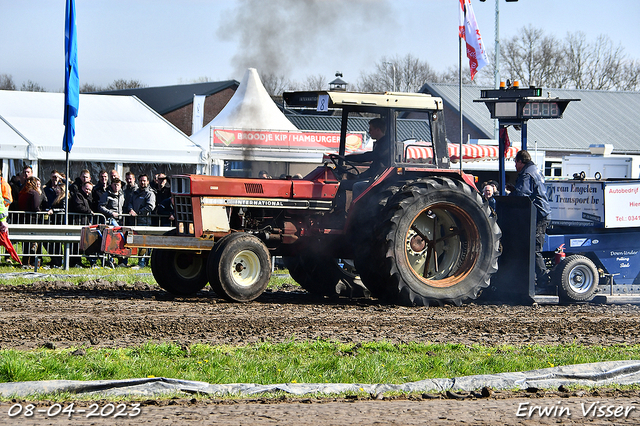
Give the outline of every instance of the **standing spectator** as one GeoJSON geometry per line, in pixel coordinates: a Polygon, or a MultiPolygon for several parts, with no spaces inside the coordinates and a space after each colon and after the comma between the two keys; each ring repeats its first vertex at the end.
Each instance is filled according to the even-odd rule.
{"type": "Polygon", "coordinates": [[[13,198],[12,191],[11,187],[5,178],[3,177],[1,167],[0,170],[0,184],[2,195],[3,200],[2,200],[4,207],[8,209],[12,202],[13,202],[13,198]]]}
{"type": "MultiPolygon", "coordinates": [[[[121,181],[116,178],[111,183],[101,197],[98,206],[99,213],[104,214],[109,224],[113,226],[119,226],[118,221],[123,212],[124,200],[124,195],[121,189],[121,181]]],[[[95,194],[95,186],[92,192],[92,194],[95,194]]]]}
{"type": "Polygon", "coordinates": [[[0,233],[8,232],[8,225],[7,221],[8,213],[8,206],[3,203],[1,204],[0,205],[0,233]]]}
{"type": "Polygon", "coordinates": [[[66,193],[64,185],[64,176],[56,170],[53,170],[50,175],[50,179],[45,186],[43,191],[46,198],[47,208],[50,214],[53,214],[54,210],[60,210],[64,211],[66,204],[66,193]]]}
{"type": "MultiPolygon", "coordinates": [[[[70,196],[69,205],[69,212],[87,215],[82,217],[82,224],[92,224],[91,215],[93,214],[92,203],[92,193],[93,185],[90,181],[84,183],[81,190],[70,196]]],[[[88,256],[87,258],[90,264],[91,268],[97,267],[97,256],[88,256]]]]}
{"type": "Polygon", "coordinates": [[[77,192],[70,197],[69,204],[69,211],[75,213],[85,214],[90,215],[93,213],[92,204],[93,203],[92,196],[93,184],[90,182],[85,182],[83,185],[82,190],[77,192]]]}
{"type": "Polygon", "coordinates": [[[156,205],[160,205],[163,201],[171,197],[171,190],[170,185],[167,178],[165,174],[161,173],[157,175],[156,199],[156,205]]]}
{"type": "MultiPolygon", "coordinates": [[[[30,176],[26,181],[18,196],[18,209],[27,212],[36,212],[40,211],[43,204],[43,196],[40,185],[40,180],[34,176],[30,176]]],[[[37,242],[23,242],[23,255],[22,263],[28,267],[35,265],[35,259],[31,260],[31,256],[41,253],[41,248],[37,242]]],[[[36,218],[30,218],[28,223],[37,223],[37,220],[30,220],[36,218]]]]}
{"type": "Polygon", "coordinates": [[[546,193],[544,178],[531,158],[530,154],[526,150],[521,150],[516,154],[515,161],[515,165],[518,175],[515,186],[510,185],[510,191],[512,196],[524,196],[529,198],[536,210],[536,234],[535,257],[535,263],[536,285],[542,288],[548,287],[549,275],[544,259],[541,253],[544,243],[546,234],[546,230],[549,223],[550,207],[546,193]]]}
{"type": "MultiPolygon", "coordinates": [[[[123,212],[124,200],[124,195],[121,189],[121,182],[118,178],[114,178],[108,188],[102,195],[98,205],[98,211],[106,216],[108,225],[117,226],[123,212]]],[[[119,258],[118,266],[122,267],[126,267],[127,263],[127,258],[119,258]]],[[[110,258],[107,265],[113,268],[114,266],[113,260],[110,258]]]]}
{"type": "Polygon", "coordinates": [[[80,190],[85,182],[91,181],[91,175],[89,171],[90,170],[84,169],[80,172],[80,175],[74,180],[73,184],[70,185],[69,190],[70,194],[80,190]]]}
{"type": "Polygon", "coordinates": [[[486,204],[493,210],[495,210],[496,205],[496,201],[494,197],[495,193],[495,189],[494,186],[487,182],[486,181],[483,185],[483,189],[482,193],[484,202],[486,204]]]}
{"type": "Polygon", "coordinates": [[[137,221],[136,224],[142,226],[149,226],[151,223],[149,215],[154,211],[156,203],[156,197],[149,185],[149,180],[147,174],[141,174],[138,178],[139,188],[133,192],[129,205],[125,208],[131,216],[137,217],[137,221]]]}
{"type": "Polygon", "coordinates": [[[21,174],[11,177],[10,184],[12,193],[12,197],[13,201],[10,207],[10,210],[20,210],[18,201],[20,193],[26,183],[27,179],[32,176],[32,168],[28,165],[24,165],[21,174]]]}
{"type": "Polygon", "coordinates": [[[30,176],[26,181],[18,196],[18,206],[20,210],[30,212],[37,212],[42,210],[44,197],[42,193],[40,180],[34,176],[30,176]]]}
{"type": "MultiPolygon", "coordinates": [[[[134,192],[138,189],[138,187],[135,174],[130,171],[125,174],[126,184],[125,188],[123,190],[125,198],[124,203],[125,207],[130,205],[132,196],[134,192]]],[[[133,225],[133,218],[127,218],[127,225],[133,225]]]]}
{"type": "Polygon", "coordinates": [[[98,177],[98,181],[93,188],[92,197],[92,205],[95,209],[98,206],[103,195],[107,190],[109,186],[109,175],[105,170],[101,170],[98,177]]]}
{"type": "Polygon", "coordinates": [[[117,170],[116,169],[112,169],[109,174],[110,176],[110,180],[117,178],[121,181],[120,176],[117,170]]]}
{"type": "MultiPolygon", "coordinates": [[[[137,225],[142,226],[151,226],[151,219],[150,214],[154,211],[156,204],[156,199],[155,194],[149,185],[149,180],[147,174],[141,174],[138,179],[139,184],[139,188],[133,192],[130,203],[127,207],[127,210],[131,216],[137,218],[137,225]]],[[[143,249],[139,251],[139,258],[138,267],[146,267],[146,250],[143,249]]]]}
{"type": "Polygon", "coordinates": [[[58,185],[62,185],[66,182],[66,178],[63,173],[61,173],[54,169],[54,170],[51,171],[49,181],[46,182],[44,186],[44,191],[46,195],[46,192],[47,188],[52,188],[58,185]]]}

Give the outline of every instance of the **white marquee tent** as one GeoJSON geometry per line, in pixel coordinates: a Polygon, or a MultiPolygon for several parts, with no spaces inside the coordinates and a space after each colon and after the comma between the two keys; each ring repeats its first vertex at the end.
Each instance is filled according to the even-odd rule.
{"type": "MultiPolygon", "coordinates": [[[[192,164],[203,166],[206,161],[206,150],[192,141],[183,133],[134,96],[117,96],[80,94],[79,114],[76,120],[76,131],[73,148],[69,156],[70,161],[129,163],[192,164]]],[[[34,163],[40,160],[65,160],[65,153],[62,149],[64,93],[9,91],[0,90],[0,149],[3,159],[27,160],[34,163]]]]}
{"type": "Polygon", "coordinates": [[[300,133],[298,129],[291,123],[275,104],[262,84],[256,69],[248,68],[236,92],[223,109],[214,119],[189,138],[200,146],[209,147],[211,158],[211,174],[222,174],[222,167],[224,160],[237,161],[257,161],[301,163],[320,163],[326,148],[311,144],[308,148],[296,149],[282,149],[254,147],[214,147],[213,140],[213,132],[217,129],[228,129],[252,131],[284,131],[300,133]]]}

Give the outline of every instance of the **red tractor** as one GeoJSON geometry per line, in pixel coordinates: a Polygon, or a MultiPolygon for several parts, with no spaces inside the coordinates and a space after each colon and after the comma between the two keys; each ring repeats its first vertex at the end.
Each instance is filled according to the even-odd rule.
{"type": "Polygon", "coordinates": [[[127,247],[152,248],[151,267],[157,283],[168,292],[179,295],[193,294],[209,283],[218,295],[232,301],[242,302],[251,301],[262,294],[270,278],[272,256],[283,256],[293,278],[307,291],[320,296],[333,296],[345,290],[356,291],[365,289],[384,302],[408,305],[459,304],[478,297],[498,268],[501,232],[491,212],[475,188],[473,177],[451,168],[446,140],[442,99],[423,94],[400,93],[375,94],[329,91],[284,93],[288,106],[315,107],[324,101],[328,109],[342,109],[340,152],[302,179],[280,179],[232,178],[198,175],[174,176],[171,183],[177,226],[172,235],[159,236],[127,234],[127,247]],[[362,166],[349,162],[345,154],[348,121],[353,116],[378,117],[384,119],[389,147],[382,171],[366,180],[358,179],[362,166]],[[397,118],[421,119],[430,130],[431,141],[405,141],[397,136],[397,118]],[[353,181],[365,182],[361,193],[353,193],[353,181]]]}

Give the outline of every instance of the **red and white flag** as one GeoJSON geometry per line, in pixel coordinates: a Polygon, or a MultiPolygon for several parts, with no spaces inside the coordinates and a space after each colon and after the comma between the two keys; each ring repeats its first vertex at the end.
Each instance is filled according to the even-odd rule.
{"type": "Polygon", "coordinates": [[[471,4],[471,0],[459,0],[460,5],[459,14],[459,37],[465,39],[466,43],[467,56],[469,59],[471,75],[471,81],[479,70],[488,63],[486,52],[483,45],[482,40],[475,16],[471,4]]]}

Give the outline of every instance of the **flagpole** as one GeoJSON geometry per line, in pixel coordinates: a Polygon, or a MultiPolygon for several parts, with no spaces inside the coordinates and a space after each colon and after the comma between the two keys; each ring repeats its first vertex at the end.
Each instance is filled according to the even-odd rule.
{"type": "MultiPolygon", "coordinates": [[[[460,171],[462,174],[462,168],[463,156],[462,152],[463,134],[463,117],[462,94],[462,46],[463,42],[465,42],[463,38],[459,37],[459,97],[460,131],[459,154],[460,171]]],[[[464,13],[466,14],[466,9],[464,13]]]]}
{"type": "MultiPolygon", "coordinates": [[[[75,119],[78,115],[79,103],[79,80],[77,64],[77,36],[76,17],[75,0],[67,0],[65,11],[65,97],[64,120],[65,131],[63,137],[62,149],[66,152],[65,160],[66,182],[65,193],[67,197],[65,208],[65,225],[68,225],[68,213],[69,201],[68,196],[70,172],[69,169],[69,155],[73,145],[73,138],[75,134],[75,119]]],[[[68,271],[69,265],[69,243],[65,243],[64,260],[64,269],[68,271]]]]}
{"type": "MultiPolygon", "coordinates": [[[[65,196],[65,211],[64,224],[68,226],[69,193],[69,175],[70,177],[69,153],[70,152],[66,151],[65,168],[65,196]]],[[[70,246],[69,242],[65,242],[64,257],[64,270],[67,271],[69,270],[69,254],[70,246]]]]}

